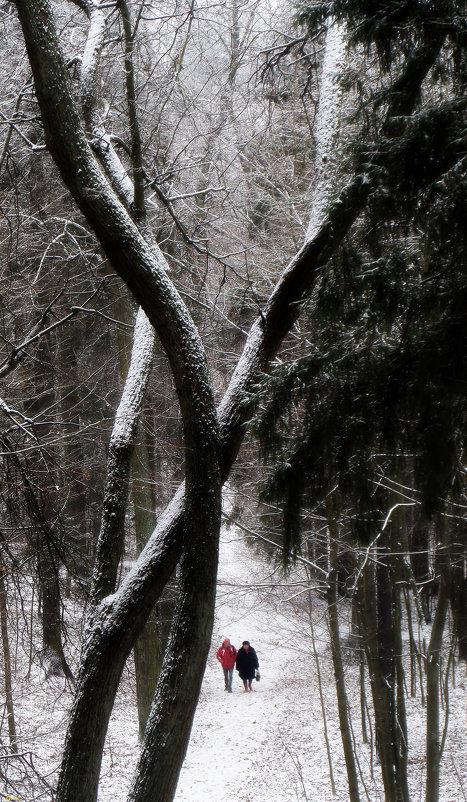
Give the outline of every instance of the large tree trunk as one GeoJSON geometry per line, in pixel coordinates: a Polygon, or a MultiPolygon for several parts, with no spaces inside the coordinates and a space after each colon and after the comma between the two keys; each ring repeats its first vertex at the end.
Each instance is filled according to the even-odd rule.
{"type": "MultiPolygon", "coordinates": [[[[220,479],[218,465],[218,428],[204,352],[191,318],[167,276],[165,259],[157,248],[149,246],[107,184],[90,150],[73,101],[66,69],[47,2],[24,0],[18,7],[32,66],[48,144],[65,182],[98,238],[111,264],[132,290],[159,335],[171,366],[181,409],[185,442],[185,517],[183,521],[180,495],[175,503],[178,507],[177,523],[183,524],[181,532],[169,524],[169,530],[178,535],[177,542],[155,546],[157,553],[172,557],[156,579],[143,557],[144,572],[149,582],[139,582],[140,590],[131,599],[126,596],[129,585],[124,586],[111,602],[102,597],[112,591],[115,573],[115,559],[101,540],[98,547],[93,600],[99,604],[84,647],[75,705],[71,717],[57,793],[60,800],[96,799],[102,749],[108,720],[124,662],[184,546],[187,552],[185,560],[187,589],[180,605],[179,629],[184,627],[184,607],[193,586],[197,590],[196,577],[205,579],[198,604],[195,599],[191,609],[202,616],[197,621],[196,651],[189,665],[175,658],[168,661],[171,670],[162,675],[160,695],[172,694],[170,685],[183,686],[183,674],[189,667],[192,702],[188,709],[182,693],[173,698],[171,715],[181,712],[184,735],[172,752],[171,758],[177,774],[182,762],[209,645],[215,590],[215,572],[220,515],[220,479]],[[205,568],[198,573],[191,551],[197,547],[205,568]],[[89,692],[99,698],[90,716],[89,692]],[[127,627],[127,615],[132,623],[127,627]]],[[[174,635],[172,643],[177,647],[180,639],[174,635]]],[[[166,531],[168,521],[165,517],[162,531],[166,531]]],[[[110,497],[107,513],[112,514],[110,497]]]]}
{"type": "MultiPolygon", "coordinates": [[[[133,802],[170,802],[174,796],[180,770],[186,751],[210,645],[214,615],[217,563],[217,548],[212,548],[210,537],[217,546],[218,532],[205,532],[205,538],[190,540],[181,564],[180,588],[176,610],[154,703],[147,724],[141,754],[129,799],[133,802]]],[[[196,531],[197,523],[191,516],[190,523],[196,531]]]]}

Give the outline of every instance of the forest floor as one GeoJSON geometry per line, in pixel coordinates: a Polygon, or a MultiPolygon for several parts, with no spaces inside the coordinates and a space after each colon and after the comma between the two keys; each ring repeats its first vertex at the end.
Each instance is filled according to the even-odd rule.
{"type": "MultiPolygon", "coordinates": [[[[323,598],[309,592],[304,571],[297,567],[285,581],[279,569],[267,563],[234,527],[223,530],[213,639],[187,756],[180,776],[175,802],[215,802],[222,799],[240,802],[348,802],[346,775],[338,724],[333,675],[323,598]],[[235,671],[232,695],[225,692],[221,668],[215,654],[224,637],[229,637],[236,647],[248,639],[259,655],[261,679],[247,695],[235,671]],[[326,728],[322,721],[325,708],[326,728]],[[332,793],[331,773],[335,787],[332,793]]],[[[71,690],[56,678],[45,683],[34,663],[28,677],[17,670],[14,690],[16,714],[20,731],[22,754],[53,784],[71,699],[71,690]]],[[[138,749],[134,680],[130,667],[125,671],[110,724],[102,769],[99,802],[124,802],[137,757],[138,749]]],[[[442,767],[440,802],[465,802],[467,798],[466,724],[465,707],[465,669],[458,665],[454,681],[449,684],[449,726],[442,767]]],[[[349,647],[345,652],[352,721],[360,768],[362,801],[384,802],[379,769],[371,744],[362,744],[361,730],[358,662],[349,647]]],[[[410,802],[424,802],[424,711],[418,699],[408,699],[410,802]]],[[[18,781],[0,793],[1,802],[9,796],[22,802],[50,799],[51,794],[33,779],[28,785],[18,776],[18,781]]],[[[348,630],[347,603],[343,600],[341,621],[344,639],[348,630]]],[[[16,669],[20,668],[21,643],[16,645],[16,669]]]]}

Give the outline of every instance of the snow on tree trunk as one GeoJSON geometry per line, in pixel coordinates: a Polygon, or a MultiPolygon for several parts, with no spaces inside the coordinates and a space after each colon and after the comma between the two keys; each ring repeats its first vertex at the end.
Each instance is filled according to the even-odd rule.
{"type": "Polygon", "coordinates": [[[122,553],[124,537],[124,521],[128,494],[131,460],[145,392],[149,378],[153,360],[155,337],[154,330],[144,311],[140,308],[137,315],[134,331],[134,340],[129,369],[121,399],[117,411],[109,445],[101,527],[96,552],[91,595],[92,608],[106,595],[114,591],[118,568],[122,553]]]}
{"type": "Polygon", "coordinates": [[[313,192],[313,200],[310,218],[306,234],[306,240],[312,240],[316,235],[325,218],[329,204],[336,192],[336,176],[339,152],[338,140],[342,111],[342,103],[344,94],[339,78],[345,65],[346,45],[344,26],[331,21],[327,27],[325,48],[320,85],[318,112],[315,137],[316,143],[316,152],[315,161],[316,179],[313,192]]]}

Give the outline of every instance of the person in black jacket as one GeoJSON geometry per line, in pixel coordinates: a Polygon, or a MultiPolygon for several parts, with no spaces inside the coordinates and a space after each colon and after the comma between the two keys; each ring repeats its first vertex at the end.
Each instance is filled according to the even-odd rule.
{"type": "Polygon", "coordinates": [[[252,685],[252,681],[255,677],[259,678],[259,664],[257,655],[255,650],[248,641],[243,641],[242,646],[238,651],[236,661],[236,668],[242,681],[244,686],[244,692],[248,692],[253,690],[252,685]]]}

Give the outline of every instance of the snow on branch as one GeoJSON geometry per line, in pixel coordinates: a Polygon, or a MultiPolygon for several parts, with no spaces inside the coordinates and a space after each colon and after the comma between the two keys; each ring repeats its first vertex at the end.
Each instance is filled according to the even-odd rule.
{"type": "Polygon", "coordinates": [[[96,560],[94,565],[92,597],[94,604],[114,588],[123,545],[124,521],[130,473],[131,455],[133,450],[144,397],[151,370],[154,352],[155,332],[145,313],[139,308],[135,324],[133,345],[129,369],[122,395],[117,411],[109,446],[101,526],[96,552],[96,560]]]}
{"type": "Polygon", "coordinates": [[[345,35],[343,26],[331,20],[327,29],[325,49],[320,86],[320,93],[318,109],[316,137],[317,147],[315,161],[316,176],[311,213],[306,235],[306,240],[311,240],[317,233],[320,225],[325,218],[327,209],[333,193],[337,159],[336,155],[343,96],[343,89],[339,82],[339,78],[345,62],[346,46],[345,35]]]}

